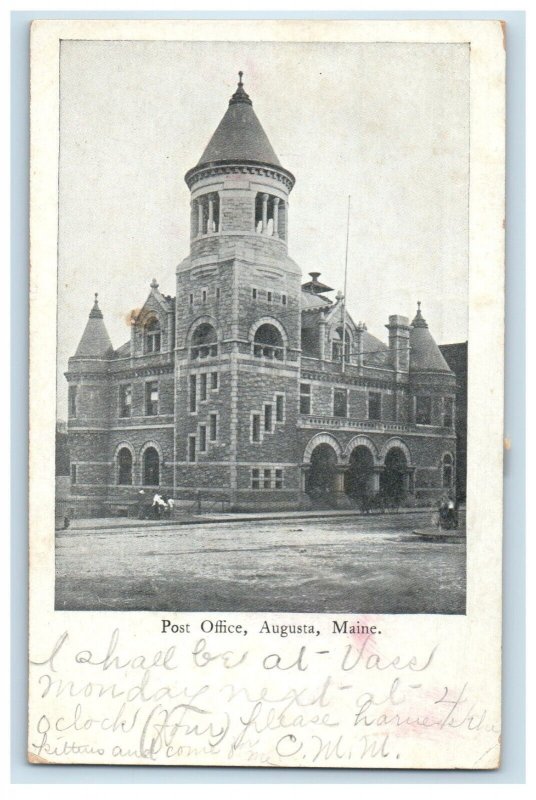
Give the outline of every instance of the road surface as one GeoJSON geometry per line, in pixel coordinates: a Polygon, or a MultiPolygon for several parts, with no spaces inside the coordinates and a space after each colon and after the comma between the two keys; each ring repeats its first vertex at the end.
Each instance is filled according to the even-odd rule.
{"type": "Polygon", "coordinates": [[[199,525],[131,527],[126,519],[124,526],[107,529],[67,530],[56,535],[56,609],[136,610],[226,612],[380,613],[465,613],[465,542],[424,542],[411,535],[412,529],[430,526],[431,511],[355,518],[215,523],[199,525]]]}

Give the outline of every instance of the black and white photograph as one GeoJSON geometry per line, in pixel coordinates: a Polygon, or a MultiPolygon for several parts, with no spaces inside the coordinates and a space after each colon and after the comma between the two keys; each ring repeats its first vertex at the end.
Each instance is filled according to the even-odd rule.
{"type": "Polygon", "coordinates": [[[56,609],[127,610],[465,614],[468,291],[469,129],[469,45],[461,43],[330,43],[81,41],[62,41],[59,64],[59,177],[56,491],[56,609]]]}
{"type": "Polygon", "coordinates": [[[502,565],[505,27],[493,20],[62,20],[34,21],[31,33],[30,343],[30,633],[28,759],[31,764],[66,764],[491,770],[500,765],[502,565]]]}

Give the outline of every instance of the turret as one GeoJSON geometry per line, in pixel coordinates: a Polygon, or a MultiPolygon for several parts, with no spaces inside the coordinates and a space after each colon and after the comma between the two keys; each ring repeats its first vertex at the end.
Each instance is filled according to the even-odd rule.
{"type": "Polygon", "coordinates": [[[286,251],[288,232],[288,196],[295,183],[294,176],[282,166],[253,109],[252,101],[244,89],[242,78],[243,73],[239,71],[239,81],[237,89],[230,99],[228,108],[197,164],[185,174],[185,180],[191,192],[191,229],[192,255],[214,251],[220,246],[216,241],[212,249],[206,240],[238,235],[264,239],[268,252],[275,256],[286,251]]]}

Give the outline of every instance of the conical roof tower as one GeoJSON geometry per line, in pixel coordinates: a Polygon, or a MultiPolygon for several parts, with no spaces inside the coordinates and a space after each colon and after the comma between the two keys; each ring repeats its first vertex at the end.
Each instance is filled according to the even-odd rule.
{"type": "Polygon", "coordinates": [[[101,358],[106,356],[113,351],[113,347],[103,319],[103,315],[98,303],[98,294],[95,292],[95,299],[84,331],[75,354],[74,358],[101,358]]]}
{"type": "Polygon", "coordinates": [[[416,315],[412,322],[410,333],[410,371],[415,372],[443,372],[450,373],[451,371],[439,348],[431,334],[426,321],[422,315],[419,301],[416,315]]]}

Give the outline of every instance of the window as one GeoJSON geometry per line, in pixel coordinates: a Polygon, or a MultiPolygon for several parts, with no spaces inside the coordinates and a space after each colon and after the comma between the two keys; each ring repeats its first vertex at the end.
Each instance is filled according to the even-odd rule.
{"type": "Polygon", "coordinates": [[[287,304],[287,296],[286,294],[282,294],[281,299],[282,305],[286,306],[287,304]]]}
{"type": "Polygon", "coordinates": [[[286,232],[286,222],[285,203],[281,198],[262,192],[256,194],[255,207],[255,231],[259,234],[270,236],[284,240],[286,232]]]}
{"type": "Polygon", "coordinates": [[[206,425],[199,425],[199,451],[203,453],[207,451],[207,434],[206,425]]]}
{"type": "Polygon", "coordinates": [[[284,344],[281,334],[277,328],[273,325],[266,323],[259,326],[255,334],[253,349],[254,356],[270,359],[284,360],[284,344]]]}
{"type": "Polygon", "coordinates": [[[212,372],[211,375],[211,390],[217,390],[219,386],[219,379],[218,372],[212,372]]]}
{"type": "Polygon", "coordinates": [[[189,296],[189,304],[192,305],[194,304],[194,297],[193,293],[190,293],[189,296]]]}
{"type": "Polygon", "coordinates": [[[132,401],[132,388],[131,384],[124,384],[119,386],[119,411],[120,417],[131,417],[132,401]]]}
{"type": "Polygon", "coordinates": [[[252,299],[255,300],[257,299],[257,290],[256,288],[252,288],[252,299]]]}
{"type": "MultiPolygon", "coordinates": [[[[341,326],[332,333],[332,360],[337,361],[342,361],[342,348],[343,330],[341,326]]],[[[345,338],[345,361],[348,362],[350,358],[351,345],[350,334],[346,329],[344,340],[345,338]]]]}
{"type": "Polygon", "coordinates": [[[190,387],[189,398],[189,408],[190,412],[197,412],[197,377],[195,374],[191,374],[189,383],[190,387]]]}
{"type": "Polygon", "coordinates": [[[216,290],[215,294],[216,296],[216,300],[219,301],[220,299],[220,293],[221,295],[220,287],[217,287],[216,290]]]}
{"type": "Polygon", "coordinates": [[[276,395],[276,422],[284,422],[284,406],[285,396],[281,394],[276,395]]]}
{"type": "Polygon", "coordinates": [[[118,462],[118,485],[132,485],[132,454],[128,448],[125,447],[120,449],[117,460],[118,462]]]}
{"type": "Polygon", "coordinates": [[[275,479],[274,488],[277,489],[282,489],[283,487],[283,469],[276,469],[275,472],[275,479]]]}
{"type": "Polygon", "coordinates": [[[159,456],[157,450],[151,446],[146,449],[143,455],[143,484],[147,486],[158,486],[160,479],[160,471],[159,456]]]}
{"type": "Polygon", "coordinates": [[[442,462],[442,482],[443,488],[452,488],[453,478],[453,457],[449,454],[444,454],[442,462]]]}
{"type": "Polygon", "coordinates": [[[220,208],[219,195],[216,191],[215,193],[209,193],[198,198],[195,202],[194,210],[197,216],[196,225],[197,223],[197,235],[200,236],[219,232],[220,228],[220,208]]]}
{"type": "Polygon", "coordinates": [[[200,401],[207,401],[207,381],[208,377],[207,373],[201,373],[199,377],[200,377],[200,401]]]}
{"type": "Polygon", "coordinates": [[[347,417],[347,391],[344,389],[334,389],[333,408],[333,412],[334,416],[339,417],[347,417]]]}
{"type": "Polygon", "coordinates": [[[267,302],[271,303],[273,298],[273,295],[271,291],[267,291],[267,302]]]}
{"type": "Polygon", "coordinates": [[[216,413],[211,413],[209,417],[209,437],[211,442],[217,441],[218,423],[218,417],[216,413]]]}
{"type": "Polygon", "coordinates": [[[70,473],[71,478],[71,482],[73,485],[77,483],[77,465],[75,464],[71,464],[70,473]]]}
{"type": "Polygon", "coordinates": [[[146,416],[155,416],[159,414],[159,390],[157,381],[151,381],[146,383],[145,388],[146,394],[145,398],[146,402],[146,416]]]}
{"type": "Polygon", "coordinates": [[[208,323],[201,323],[195,330],[192,337],[191,359],[204,358],[217,355],[217,335],[213,326],[208,323]]]}
{"type": "Polygon", "coordinates": [[[188,441],[188,462],[196,462],[196,435],[190,435],[188,441]]]}
{"type": "Polygon", "coordinates": [[[265,432],[272,432],[273,426],[273,406],[270,404],[266,404],[264,407],[264,428],[265,432]]]}
{"type": "Polygon", "coordinates": [[[431,425],[432,411],[432,400],[431,396],[417,396],[415,404],[415,422],[419,425],[431,425]]]}
{"type": "Polygon", "coordinates": [[[159,321],[155,318],[151,318],[145,325],[145,353],[153,353],[160,352],[161,348],[161,333],[159,321]]]}
{"type": "Polygon", "coordinates": [[[251,472],[251,488],[254,489],[258,490],[260,487],[260,470],[257,468],[253,468],[251,472]]]}
{"type": "Polygon", "coordinates": [[[202,291],[202,302],[204,305],[207,301],[207,291],[208,290],[204,289],[202,291]]]}
{"type": "Polygon", "coordinates": [[[261,442],[261,426],[260,428],[261,421],[260,414],[253,414],[251,421],[251,437],[253,442],[261,442]]]}
{"type": "Polygon", "coordinates": [[[265,489],[270,489],[271,487],[271,470],[269,469],[264,469],[263,474],[264,472],[263,487],[265,489]]]}
{"type": "Polygon", "coordinates": [[[371,420],[381,420],[381,392],[370,392],[368,396],[368,418],[371,420]]]}
{"type": "Polygon", "coordinates": [[[72,418],[77,416],[77,386],[71,385],[68,392],[69,408],[69,414],[72,418]]]}
{"type": "Polygon", "coordinates": [[[300,413],[302,414],[311,415],[311,384],[301,383],[300,386],[300,413]]]}
{"type": "Polygon", "coordinates": [[[450,429],[453,425],[453,399],[449,397],[444,398],[443,412],[443,426],[450,429]]]}

